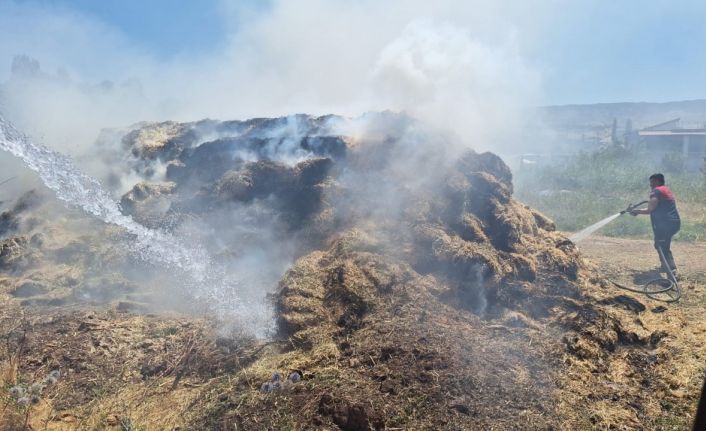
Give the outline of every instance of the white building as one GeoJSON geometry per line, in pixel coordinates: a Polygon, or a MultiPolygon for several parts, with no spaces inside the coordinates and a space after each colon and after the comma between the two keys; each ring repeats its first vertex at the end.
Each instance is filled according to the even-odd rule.
{"type": "Polygon", "coordinates": [[[642,129],[638,131],[640,145],[646,152],[660,158],[670,153],[679,153],[683,156],[685,163],[685,168],[690,171],[697,170],[704,166],[704,159],[706,156],[706,127],[686,127],[682,126],[680,119],[678,118],[672,120],[642,129]]]}

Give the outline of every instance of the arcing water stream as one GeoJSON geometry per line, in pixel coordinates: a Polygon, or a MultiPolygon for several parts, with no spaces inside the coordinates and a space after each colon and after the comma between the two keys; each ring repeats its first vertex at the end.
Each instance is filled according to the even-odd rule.
{"type": "Polygon", "coordinates": [[[56,194],[57,198],[90,214],[108,223],[120,226],[135,237],[135,241],[129,247],[139,258],[150,263],[182,271],[188,276],[184,286],[192,297],[205,302],[205,306],[219,318],[234,318],[239,321],[248,323],[250,327],[262,328],[266,313],[262,313],[262,306],[245,306],[238,298],[235,291],[238,281],[227,278],[224,270],[215,266],[203,248],[191,245],[187,247],[184,242],[166,232],[147,228],[122,213],[119,206],[101,186],[97,180],[85,174],[76,168],[68,157],[32,142],[0,115],[0,148],[21,159],[31,169],[37,173],[44,184],[56,194]]]}
{"type": "Polygon", "coordinates": [[[0,115],[0,148],[23,160],[28,167],[37,173],[45,185],[54,192],[59,199],[69,204],[74,205],[108,223],[121,226],[136,237],[134,248],[141,258],[150,262],[179,268],[189,273],[198,281],[205,280],[209,264],[208,256],[201,250],[188,250],[174,238],[163,232],[149,229],[134,221],[131,217],[123,215],[118,204],[103,189],[98,181],[75,168],[69,158],[40,145],[33,143],[0,115]]]}
{"type": "Polygon", "coordinates": [[[621,213],[617,213],[606,218],[576,233],[569,237],[569,238],[573,243],[577,243],[583,240],[601,228],[617,218],[621,215],[621,213]]]}

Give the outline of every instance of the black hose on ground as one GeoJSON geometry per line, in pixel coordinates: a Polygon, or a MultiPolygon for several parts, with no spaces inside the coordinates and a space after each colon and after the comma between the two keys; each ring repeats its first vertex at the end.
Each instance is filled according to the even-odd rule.
{"type": "Polygon", "coordinates": [[[679,301],[681,297],[681,291],[677,279],[666,260],[662,248],[658,246],[657,248],[663,268],[667,268],[667,278],[658,278],[651,280],[637,288],[633,288],[623,285],[611,280],[612,283],[619,288],[632,292],[645,294],[652,299],[670,303],[679,301]],[[662,294],[668,298],[661,297],[662,294]]]}

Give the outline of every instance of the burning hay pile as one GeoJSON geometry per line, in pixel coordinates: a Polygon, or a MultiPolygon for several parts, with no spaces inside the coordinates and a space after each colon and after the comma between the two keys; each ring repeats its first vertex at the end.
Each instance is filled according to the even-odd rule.
{"type": "MultiPolygon", "coordinates": [[[[121,396],[99,395],[103,406],[77,398],[61,403],[60,412],[49,412],[47,422],[60,428],[62,414],[72,414],[78,426],[120,427],[119,417],[158,428],[177,426],[196,429],[335,429],[350,431],[373,429],[578,429],[614,426],[618,417],[623,427],[636,429],[664,414],[651,391],[666,391],[668,367],[650,366],[646,347],[658,352],[667,333],[659,330],[658,317],[632,296],[615,295],[546,217],[513,199],[512,173],[500,158],[490,153],[440,151],[428,142],[434,135],[410,133],[417,126],[405,116],[378,114],[362,133],[346,136],[332,132],[346,129],[346,120],[337,117],[261,119],[239,122],[148,125],[125,135],[122,144],[133,157],[130,168],[146,179],[122,197],[122,208],[148,226],[167,226],[175,231],[201,222],[217,233],[206,239],[212,253],[223,261],[252,263],[247,247],[296,259],[267,298],[274,305],[276,325],[272,342],[219,338],[199,323],[184,333],[201,335],[149,334],[139,317],[98,311],[98,318],[122,323],[120,327],[101,326],[100,339],[114,347],[109,351],[125,365],[121,380],[96,372],[107,363],[85,358],[97,391],[110,389],[121,396]],[[628,388],[610,406],[603,401],[604,392],[587,390],[604,380],[615,381],[610,367],[619,367],[629,376],[620,383],[627,386],[649,376],[655,381],[650,391],[628,388]],[[274,372],[297,376],[297,383],[273,390],[261,391],[274,372]],[[167,389],[181,418],[155,413],[167,389]],[[598,396],[596,409],[582,399],[590,393],[598,396]]],[[[34,344],[14,370],[34,374],[47,367],[62,367],[62,356],[54,354],[49,364],[29,358],[47,351],[34,344]]],[[[10,265],[24,242],[17,236],[3,240],[2,252],[10,265]]],[[[54,352],[96,350],[65,338],[54,344],[54,352]]],[[[61,380],[66,387],[87,377],[87,370],[74,365],[61,380]]],[[[56,317],[57,328],[78,328],[80,317],[56,317]]],[[[27,269],[16,269],[20,274],[5,272],[4,286],[16,286],[27,269]]],[[[30,317],[38,339],[53,327],[30,317]]],[[[78,276],[77,290],[87,284],[78,276]]]]}

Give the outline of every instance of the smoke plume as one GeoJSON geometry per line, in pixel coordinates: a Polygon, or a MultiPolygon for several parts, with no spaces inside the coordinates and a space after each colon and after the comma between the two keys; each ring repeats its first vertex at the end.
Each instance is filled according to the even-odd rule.
{"type": "MultiPolygon", "coordinates": [[[[217,260],[224,255],[224,271],[237,279],[238,296],[265,316],[270,312],[259,307],[289,264],[308,250],[322,245],[292,220],[308,216],[277,192],[259,192],[258,175],[265,171],[300,185],[313,206],[321,201],[341,212],[378,220],[397,220],[415,192],[433,187],[440,173],[466,148],[508,150],[519,141],[519,133],[531,119],[528,112],[540,93],[540,75],[524,60],[518,32],[530,31],[522,17],[527,7],[452,1],[427,2],[331,2],[300,0],[274,2],[261,10],[222,5],[229,32],[219,52],[160,59],[135,46],[128,36],[94,18],[56,6],[14,2],[0,4],[0,22],[16,45],[0,45],[0,107],[6,117],[35,140],[55,150],[72,155],[78,166],[101,180],[116,199],[130,189],[128,204],[139,222],[174,235],[183,243],[203,244],[217,260]],[[322,157],[337,160],[338,189],[327,189],[325,183],[305,184],[312,168],[305,163],[322,157]],[[339,154],[317,152],[316,139],[329,139],[321,148],[330,151],[338,136],[367,144],[363,147],[347,144],[357,166],[349,169],[339,154]],[[266,124],[193,121],[211,117],[227,120],[288,115],[266,124]],[[162,199],[167,203],[151,207],[152,213],[141,220],[135,206],[146,199],[152,204],[162,199]],[[353,119],[296,117],[292,113],[347,115],[353,119]],[[233,166],[220,172],[213,163],[232,160],[233,166]],[[365,115],[366,111],[401,111],[407,114],[365,115]],[[204,200],[204,190],[228,202],[204,200]],[[160,144],[158,153],[150,153],[149,142],[160,144]],[[140,124],[170,120],[184,123],[140,124]]],[[[228,302],[224,292],[209,291],[214,300],[228,302]]]]}

